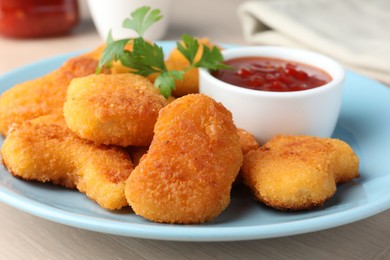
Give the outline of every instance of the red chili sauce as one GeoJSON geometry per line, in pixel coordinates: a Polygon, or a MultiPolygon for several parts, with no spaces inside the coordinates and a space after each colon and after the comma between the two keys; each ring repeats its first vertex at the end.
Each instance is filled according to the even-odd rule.
{"type": "Polygon", "coordinates": [[[327,83],[332,79],[330,75],[320,69],[307,65],[291,61],[273,58],[259,57],[244,57],[227,60],[226,59],[225,64],[229,65],[235,69],[218,70],[212,73],[213,76],[227,83],[237,86],[250,89],[266,91],[283,92],[307,90],[321,86],[327,83]]]}
{"type": "Polygon", "coordinates": [[[0,33],[6,36],[20,38],[30,38],[52,36],[60,35],[68,32],[77,25],[79,21],[78,4],[77,0],[0,0],[0,33]]]}

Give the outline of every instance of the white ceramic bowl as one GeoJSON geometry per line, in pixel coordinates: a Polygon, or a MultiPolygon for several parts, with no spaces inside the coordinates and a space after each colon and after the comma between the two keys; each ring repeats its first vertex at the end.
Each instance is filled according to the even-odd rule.
{"type": "Polygon", "coordinates": [[[229,49],[222,51],[225,60],[242,57],[254,56],[269,57],[293,61],[316,67],[328,73],[333,78],[330,82],[322,86],[307,90],[288,92],[274,92],[255,90],[238,87],[224,82],[214,77],[206,70],[200,69],[200,92],[205,94],[220,102],[231,111],[237,127],[242,128],[252,133],[259,142],[265,142],[277,134],[300,135],[307,135],[325,137],[330,137],[334,131],[340,111],[342,100],[343,86],[345,74],[343,67],[335,61],[320,54],[303,50],[280,47],[272,47],[242,47],[229,49]]]}
{"type": "Polygon", "coordinates": [[[122,27],[123,21],[128,17],[130,17],[130,13],[142,6],[149,6],[155,9],[159,8],[164,18],[151,26],[146,32],[144,36],[146,39],[153,40],[161,39],[166,33],[169,23],[169,19],[172,0],[87,0],[90,12],[96,28],[101,38],[106,41],[109,32],[111,29],[114,40],[139,36],[133,31],[122,27]]]}

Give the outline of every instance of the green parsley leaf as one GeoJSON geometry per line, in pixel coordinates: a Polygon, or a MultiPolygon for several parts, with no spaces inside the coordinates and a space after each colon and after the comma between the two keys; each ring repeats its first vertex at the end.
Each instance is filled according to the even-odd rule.
{"type": "Polygon", "coordinates": [[[177,42],[177,48],[190,63],[191,64],[195,63],[194,62],[194,60],[199,48],[199,44],[197,40],[193,37],[187,34],[184,34],[181,39],[182,41],[182,43],[177,42]]]}
{"type": "Polygon", "coordinates": [[[185,72],[183,71],[179,71],[173,70],[171,71],[163,72],[159,74],[154,83],[155,87],[160,89],[160,93],[167,99],[170,95],[171,97],[171,93],[175,88],[175,79],[178,80],[182,80],[185,72]]]}
{"type": "Polygon", "coordinates": [[[114,42],[114,40],[112,35],[112,31],[110,28],[108,35],[106,43],[108,45],[114,42]]]}
{"type": "MultiPolygon", "coordinates": [[[[103,66],[111,67],[112,61],[116,61],[120,59],[124,54],[125,51],[124,48],[129,41],[131,39],[121,39],[123,40],[113,41],[107,45],[107,46],[104,50],[101,56],[97,67],[96,72],[98,74],[100,73],[103,66]]],[[[109,38],[110,40],[110,35],[109,38]]]]}
{"type": "Polygon", "coordinates": [[[122,54],[121,61],[124,66],[131,68],[133,73],[139,74],[145,76],[155,73],[167,71],[164,60],[164,54],[162,48],[155,44],[150,43],[146,41],[142,38],[136,38],[133,42],[133,51],[131,52],[128,51],[124,54],[122,54]]]}
{"type": "Polygon", "coordinates": [[[220,50],[216,47],[210,48],[203,44],[203,52],[199,61],[195,62],[195,58],[200,46],[197,39],[185,33],[181,38],[182,42],[177,44],[177,48],[190,63],[188,67],[180,71],[174,70],[169,72],[165,64],[163,49],[156,44],[147,42],[143,37],[143,35],[147,29],[163,17],[159,9],[151,10],[150,7],[144,6],[136,10],[130,14],[130,18],[125,19],[123,23],[123,27],[131,29],[137,32],[140,37],[132,39],[125,39],[114,41],[110,30],[107,41],[107,45],[101,56],[96,72],[99,73],[103,66],[110,67],[113,61],[119,61],[125,66],[131,69],[131,72],[145,76],[148,76],[155,73],[159,73],[154,83],[155,87],[160,89],[160,93],[166,97],[169,97],[175,88],[175,80],[182,80],[186,72],[193,68],[204,68],[212,70],[231,68],[223,63],[223,58],[220,50]],[[126,50],[125,47],[131,40],[134,47],[132,51],[126,50]]]}
{"type": "Polygon", "coordinates": [[[165,97],[167,98],[167,97],[171,96],[171,91],[174,89],[175,85],[174,78],[169,75],[172,75],[168,72],[163,72],[159,74],[154,83],[155,87],[160,89],[160,93],[165,97]]]}
{"type": "Polygon", "coordinates": [[[143,37],[144,34],[147,29],[152,25],[163,18],[160,9],[155,9],[151,11],[150,12],[151,8],[152,7],[144,6],[137,9],[133,12],[130,14],[131,18],[126,18],[123,23],[122,25],[124,28],[128,28],[133,30],[137,32],[140,37],[143,37]]]}
{"type": "Polygon", "coordinates": [[[223,57],[218,47],[214,46],[211,48],[205,45],[202,47],[204,47],[203,52],[201,58],[198,62],[194,64],[194,66],[200,68],[200,67],[212,70],[224,69],[228,69],[232,67],[225,64],[223,64],[223,57]]]}
{"type": "Polygon", "coordinates": [[[179,80],[183,80],[183,77],[185,73],[185,71],[181,71],[173,70],[168,72],[174,79],[179,80]]]}

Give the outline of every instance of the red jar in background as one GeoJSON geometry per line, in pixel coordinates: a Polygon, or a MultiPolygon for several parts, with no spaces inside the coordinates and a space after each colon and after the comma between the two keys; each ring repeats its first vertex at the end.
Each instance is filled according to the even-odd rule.
{"type": "Polygon", "coordinates": [[[77,0],[0,0],[0,33],[5,36],[19,38],[30,38],[55,36],[67,33],[79,23],[79,13],[77,0]]]}

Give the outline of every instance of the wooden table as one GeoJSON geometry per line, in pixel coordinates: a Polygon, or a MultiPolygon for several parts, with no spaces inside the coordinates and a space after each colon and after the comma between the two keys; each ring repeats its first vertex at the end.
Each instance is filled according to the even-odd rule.
{"type": "MultiPolygon", "coordinates": [[[[87,231],[51,222],[28,214],[13,208],[0,202],[0,259],[188,259],[349,259],[390,259],[390,210],[364,220],[347,225],[319,232],[280,238],[250,241],[205,243],[160,241],[130,238],[87,231]]],[[[245,44],[238,19],[236,15],[236,8],[243,0],[222,1],[199,1],[181,0],[176,2],[172,14],[171,25],[165,40],[177,40],[184,31],[199,37],[208,36],[212,41],[239,44],[245,44]]],[[[80,25],[71,35],[52,39],[26,40],[15,40],[0,38],[0,74],[31,62],[48,57],[76,50],[95,47],[99,44],[100,40],[90,20],[86,19],[80,25]]]]}

